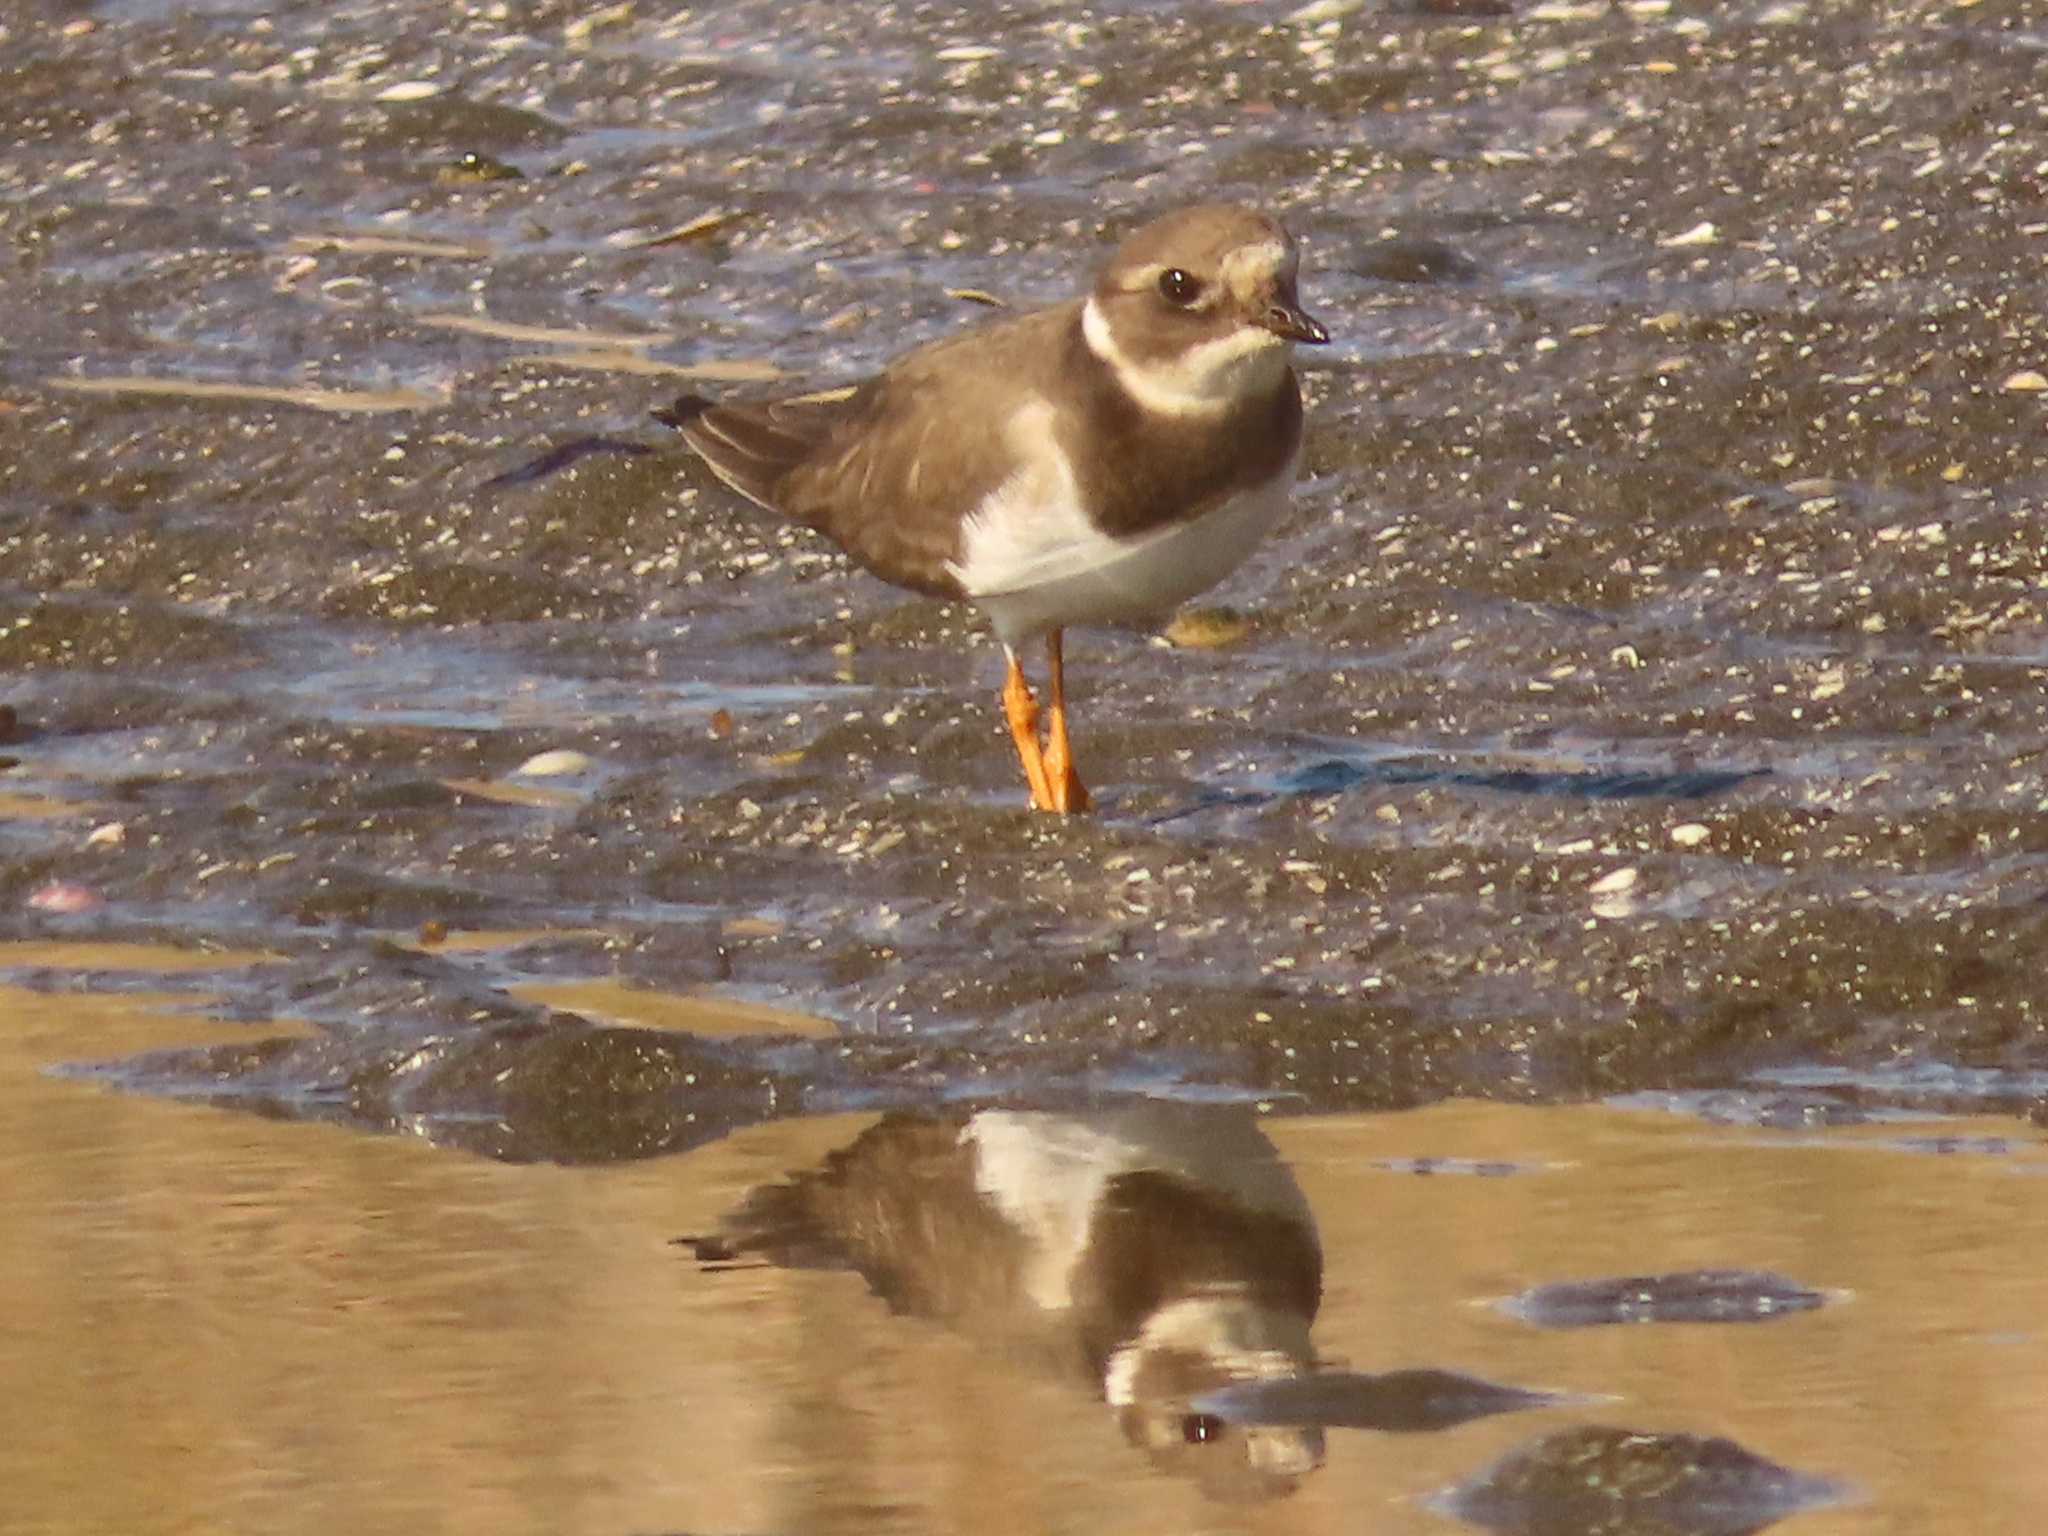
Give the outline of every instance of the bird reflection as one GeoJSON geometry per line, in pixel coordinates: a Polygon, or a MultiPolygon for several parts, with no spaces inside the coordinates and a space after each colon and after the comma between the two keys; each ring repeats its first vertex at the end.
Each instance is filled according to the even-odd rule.
{"type": "Polygon", "coordinates": [[[791,1268],[852,1268],[894,1310],[936,1320],[998,1347],[1023,1350],[1092,1385],[1134,1446],[1221,1499],[1265,1499],[1288,1493],[1324,1459],[1324,1428],[1317,1422],[1258,1423],[1230,1410],[1232,1395],[1295,1383],[1314,1370],[1310,1332],[1320,1301],[1323,1257],[1313,1217],[1299,1187],[1249,1110],[1144,1102],[1082,1114],[995,1109],[948,1117],[892,1113],[815,1168],[756,1190],[709,1236],[685,1239],[707,1266],[758,1261],[791,1268]]]}

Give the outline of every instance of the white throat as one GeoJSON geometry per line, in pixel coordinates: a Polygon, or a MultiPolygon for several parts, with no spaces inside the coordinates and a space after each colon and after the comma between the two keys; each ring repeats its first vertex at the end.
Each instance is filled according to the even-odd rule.
{"type": "Polygon", "coordinates": [[[1138,1376],[1149,1354],[1176,1351],[1197,1356],[1207,1362],[1220,1380],[1267,1381],[1302,1375],[1314,1352],[1309,1338],[1311,1319],[1299,1313],[1257,1304],[1241,1291],[1227,1289],[1175,1299],[1145,1319],[1137,1336],[1117,1347],[1105,1365],[1104,1394],[1109,1405],[1123,1408],[1139,1401],[1138,1376]]]}
{"type": "Polygon", "coordinates": [[[1144,364],[1134,360],[1118,345],[1111,323],[1092,295],[1083,306],[1082,326],[1085,343],[1113,372],[1126,391],[1148,409],[1171,415],[1213,415],[1245,400],[1268,394],[1280,383],[1291,355],[1291,344],[1274,333],[1246,324],[1164,361],[1144,364]]]}

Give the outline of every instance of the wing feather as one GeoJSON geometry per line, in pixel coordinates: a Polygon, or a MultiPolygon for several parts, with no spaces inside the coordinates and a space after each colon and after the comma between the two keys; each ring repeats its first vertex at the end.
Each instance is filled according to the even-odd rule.
{"type": "Polygon", "coordinates": [[[896,584],[941,597],[963,595],[952,567],[959,554],[962,521],[1003,483],[1011,468],[1002,426],[1023,404],[1042,395],[1047,369],[1058,367],[1066,341],[1078,345],[1078,302],[998,322],[913,351],[859,386],[764,401],[718,404],[687,395],[656,416],[676,429],[720,480],[759,506],[824,533],[865,568],[896,584]]]}
{"type": "Polygon", "coordinates": [[[697,396],[684,396],[655,416],[680,431],[688,444],[720,480],[764,509],[787,513],[780,487],[788,475],[813,457],[828,440],[850,396],[841,390],[821,396],[716,405],[697,396]]]}

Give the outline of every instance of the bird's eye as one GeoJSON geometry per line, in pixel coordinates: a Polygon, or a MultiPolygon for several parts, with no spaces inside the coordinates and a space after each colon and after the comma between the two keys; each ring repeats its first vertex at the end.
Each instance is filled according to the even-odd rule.
{"type": "Polygon", "coordinates": [[[1162,272],[1158,281],[1159,290],[1167,300],[1177,306],[1184,307],[1192,305],[1202,294],[1202,282],[1183,269],[1173,268],[1162,272]]]}
{"type": "Polygon", "coordinates": [[[1214,1415],[1202,1413],[1190,1413],[1183,1417],[1181,1425],[1184,1441],[1190,1445],[1207,1443],[1219,1438],[1225,1433],[1226,1425],[1222,1419],[1214,1415]]]}

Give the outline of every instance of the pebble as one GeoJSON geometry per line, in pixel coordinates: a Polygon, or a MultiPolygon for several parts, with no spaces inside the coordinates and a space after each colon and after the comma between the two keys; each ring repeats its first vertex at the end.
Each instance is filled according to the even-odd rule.
{"type": "Polygon", "coordinates": [[[572,46],[587,46],[594,33],[603,28],[615,28],[630,24],[634,7],[628,0],[623,3],[615,4],[571,20],[564,28],[564,39],[572,46]]]}
{"type": "Polygon", "coordinates": [[[2048,391],[2048,376],[2036,370],[2029,369],[2015,372],[2007,377],[2002,384],[2002,389],[2009,392],[2039,392],[2048,391]]]}
{"type": "Polygon", "coordinates": [[[513,771],[515,776],[542,777],[574,776],[587,772],[593,765],[593,760],[585,754],[571,749],[557,749],[540,753],[528,759],[513,771]]]}
{"type": "Polygon", "coordinates": [[[87,846],[102,847],[120,846],[125,843],[126,835],[125,824],[117,821],[100,824],[91,830],[85,839],[87,846]]]}
{"type": "Polygon", "coordinates": [[[1588,887],[1589,893],[1597,896],[1622,893],[1633,887],[1639,876],[1638,870],[1632,867],[1625,867],[1613,871],[1592,882],[1588,887]]]}
{"type": "Polygon", "coordinates": [[[1251,629],[1251,621],[1240,613],[1227,607],[1193,607],[1180,610],[1163,632],[1163,637],[1172,647],[1188,649],[1214,649],[1228,646],[1244,638],[1251,629]]]}
{"type": "Polygon", "coordinates": [[[32,910],[62,915],[78,914],[92,910],[101,904],[100,896],[89,887],[77,883],[56,881],[48,883],[32,892],[27,899],[27,905],[32,910]]]}
{"type": "Polygon", "coordinates": [[[1699,846],[1707,841],[1710,836],[1710,829],[1705,825],[1694,821],[1673,826],[1668,835],[1671,842],[1681,848],[1691,848],[1699,846]]]}

